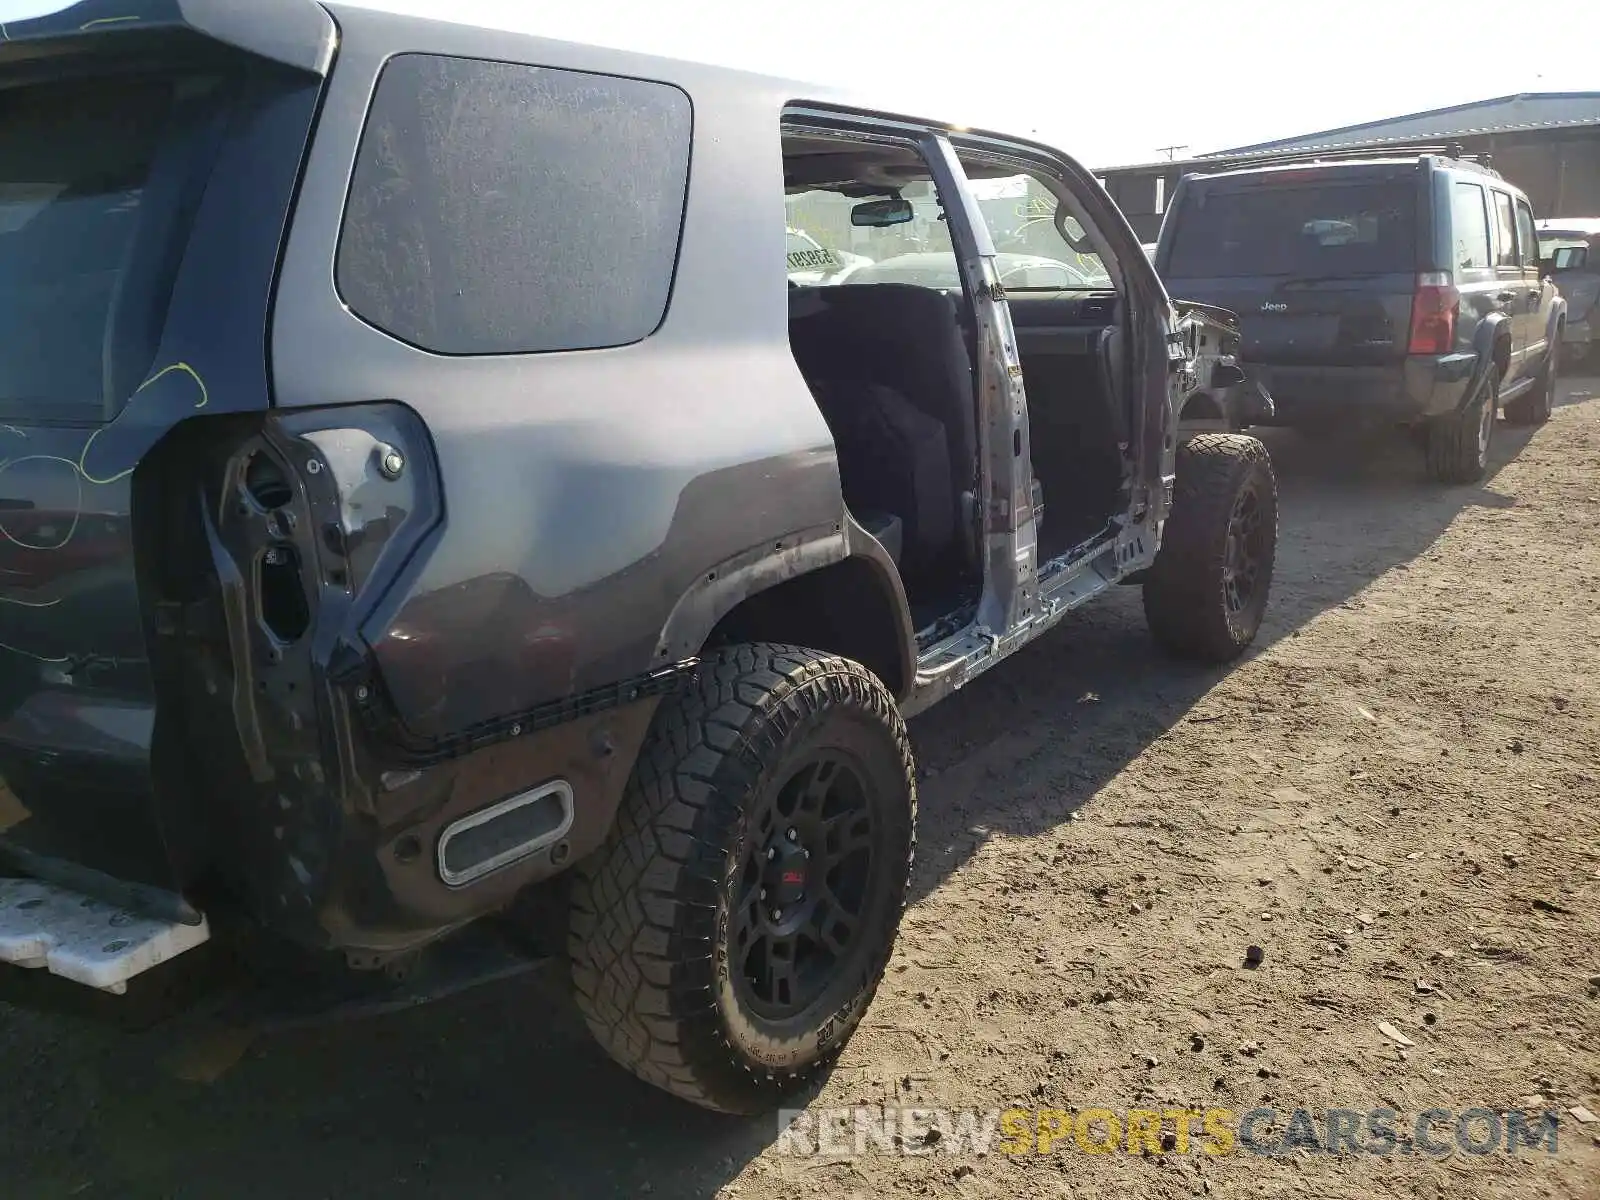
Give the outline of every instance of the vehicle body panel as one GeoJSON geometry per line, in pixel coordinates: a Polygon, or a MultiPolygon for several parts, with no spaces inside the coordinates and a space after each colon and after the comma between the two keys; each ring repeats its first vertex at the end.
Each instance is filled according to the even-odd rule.
{"type": "MultiPolygon", "coordinates": [[[[8,544],[0,563],[0,773],[9,798],[0,835],[28,856],[23,871],[93,869],[74,886],[144,885],[174,899],[207,873],[222,876],[250,919],[305,948],[339,950],[372,967],[497,909],[595,849],[605,837],[660,698],[681,684],[721,619],[753,594],[847,561],[861,565],[891,610],[901,706],[911,714],[965,684],[1090,598],[1153,562],[1172,495],[1177,415],[1194,391],[1217,385],[1235,332],[1222,313],[1175,312],[1127,222],[1084,168],[1045,146],[896,116],[809,87],[708,67],[333,4],[339,53],[326,80],[311,70],[254,114],[259,137],[230,141],[200,210],[153,367],[114,420],[99,425],[26,423],[0,428],[0,497],[8,544]],[[679,88],[693,109],[687,196],[670,298],[658,328],[630,345],[532,354],[444,355],[402,341],[352,312],[335,279],[353,166],[384,65],[411,52],[644,80],[679,88]],[[833,438],[789,348],[787,296],[770,247],[786,225],[780,126],[827,125],[916,145],[947,198],[960,287],[972,303],[983,494],[978,498],[985,585],[971,620],[919,653],[895,563],[845,510],[833,438]],[[1122,306],[1108,358],[1124,477],[1121,504],[1104,529],[1050,563],[1037,563],[1026,399],[1003,271],[961,168],[956,144],[1038,168],[1100,233],[1122,306]],[[457,889],[440,879],[428,849],[460,818],[551,779],[569,783],[574,814],[562,841],[457,889]],[[304,605],[304,630],[281,635],[261,594],[269,566],[291,614],[304,605]],[[282,473],[263,500],[262,463],[282,473]],[[260,237],[227,240],[241,219],[260,237]]],[[[323,67],[335,38],[325,27],[313,50],[301,31],[288,40],[323,67]]],[[[180,14],[221,13],[226,6],[182,0],[180,14]]]]}
{"type": "MultiPolygon", "coordinates": [[[[267,407],[265,326],[278,246],[320,83],[306,65],[324,60],[333,25],[315,5],[285,5],[283,25],[259,29],[230,7],[199,2],[148,5],[136,37],[146,63],[163,64],[173,52],[192,62],[197,47],[190,35],[214,19],[229,30],[230,41],[249,41],[297,63],[296,69],[239,67],[253,78],[234,101],[234,136],[219,144],[203,202],[195,210],[152,360],[111,402],[115,416],[54,419],[46,412],[0,416],[0,758],[0,785],[10,788],[25,816],[0,829],[0,861],[43,856],[150,888],[175,889],[189,884],[200,869],[208,806],[189,789],[176,747],[187,737],[180,708],[157,702],[160,669],[151,661],[152,614],[141,606],[141,586],[157,547],[142,545],[130,519],[142,481],[136,468],[176,425],[197,414],[218,415],[267,407]]],[[[105,4],[81,4],[35,22],[9,23],[10,42],[0,47],[0,70],[48,78],[79,69],[95,77],[121,68],[113,49],[133,34],[76,30],[110,11],[105,4]]],[[[112,14],[133,20],[124,4],[112,14]]]]}

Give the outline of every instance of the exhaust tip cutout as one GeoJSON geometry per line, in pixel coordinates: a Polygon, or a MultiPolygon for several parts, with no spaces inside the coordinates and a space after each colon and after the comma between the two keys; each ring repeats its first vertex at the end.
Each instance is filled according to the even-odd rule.
{"type": "Polygon", "coordinates": [[[511,797],[455,821],[442,832],[438,840],[437,863],[440,879],[451,887],[462,887],[560,841],[570,829],[574,819],[573,790],[565,780],[557,780],[511,797]]]}

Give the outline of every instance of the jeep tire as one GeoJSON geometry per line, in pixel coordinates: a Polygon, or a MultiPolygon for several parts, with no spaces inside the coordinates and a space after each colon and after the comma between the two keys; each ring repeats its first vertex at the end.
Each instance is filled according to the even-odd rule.
{"type": "Polygon", "coordinates": [[[1276,482],[1267,450],[1259,440],[1243,435],[1201,434],[1182,443],[1177,452],[1174,498],[1159,552],[1144,581],[1143,600],[1147,622],[1158,644],[1179,657],[1222,663],[1236,658],[1255,638],[1266,610],[1275,558],[1278,504],[1276,482]]]}
{"type": "Polygon", "coordinates": [[[1551,341],[1546,357],[1532,388],[1505,405],[1504,416],[1510,424],[1539,426],[1548,422],[1552,416],[1560,364],[1560,330],[1556,339],[1551,341]]]}
{"type": "Polygon", "coordinates": [[[612,834],[601,849],[574,869],[568,940],[576,1001],[594,1035],[610,1056],[645,1080],[706,1108],[735,1113],[762,1112],[813,1078],[835,1058],[865,1013],[887,964],[906,898],[913,849],[916,797],[913,756],[895,699],[872,673],[854,661],[802,648],[761,643],[732,646],[709,655],[686,690],[662,702],[628,785],[612,834]]]}
{"type": "Polygon", "coordinates": [[[1425,459],[1428,476],[1437,482],[1457,484],[1472,483],[1482,479],[1486,469],[1498,411],[1500,373],[1498,367],[1490,366],[1481,379],[1475,393],[1460,411],[1433,420],[1426,428],[1425,459]]]}

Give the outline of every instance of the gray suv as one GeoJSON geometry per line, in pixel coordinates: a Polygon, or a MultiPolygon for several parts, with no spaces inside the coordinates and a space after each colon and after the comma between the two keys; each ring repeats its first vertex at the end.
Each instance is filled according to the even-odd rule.
{"type": "Polygon", "coordinates": [[[1532,210],[1526,194],[1486,166],[1459,158],[1411,153],[1252,164],[1182,179],[1163,222],[1154,264],[1173,296],[1225,306],[1240,315],[1240,366],[1272,395],[1275,412],[1259,422],[1305,427],[1389,424],[1409,426],[1423,439],[1429,473],[1442,482],[1472,482],[1484,475],[1497,415],[1532,425],[1550,418],[1567,307],[1542,266],[1532,210]]]}
{"type": "Polygon", "coordinates": [[[379,1007],[436,995],[552,951],[567,955],[578,1005],[609,1054],[647,1080],[706,1107],[756,1111],[827,1066],[861,1019],[888,960],[907,890],[918,792],[905,718],[952,694],[1116,584],[1138,584],[1155,638],[1175,654],[1224,663],[1252,642],[1267,606],[1278,522],[1275,477],[1259,441],[1220,433],[1180,438],[1177,415],[1196,396],[1239,385],[1229,314],[1174,309],[1127,223],[1074,160],[1026,139],[887,114],[794,82],[311,0],[86,0],[49,17],[9,23],[0,54],[0,303],[0,961],[5,992],[51,1006],[96,989],[111,1008],[214,988],[232,1004],[379,1007]],[[952,266],[944,285],[789,281],[777,248],[791,226],[877,261],[917,208],[952,266]],[[1102,269],[1083,286],[1002,287],[979,195],[1024,196],[1102,269]]]}

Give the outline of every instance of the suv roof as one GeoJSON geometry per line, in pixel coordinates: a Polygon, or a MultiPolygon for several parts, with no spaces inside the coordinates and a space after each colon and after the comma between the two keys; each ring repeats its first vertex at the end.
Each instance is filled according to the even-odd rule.
{"type": "MultiPolygon", "coordinates": [[[[1359,155],[1347,157],[1332,155],[1303,155],[1275,156],[1234,163],[1224,170],[1195,172],[1191,175],[1204,179],[1216,179],[1252,175],[1310,171],[1324,172],[1413,165],[1422,169],[1467,172],[1504,181],[1503,177],[1486,163],[1465,157],[1455,157],[1433,152],[1405,153],[1377,153],[1365,151],[1359,155]]],[[[1521,192],[1514,184],[1506,183],[1507,188],[1521,192]]]]}

